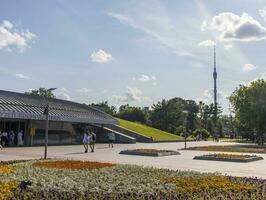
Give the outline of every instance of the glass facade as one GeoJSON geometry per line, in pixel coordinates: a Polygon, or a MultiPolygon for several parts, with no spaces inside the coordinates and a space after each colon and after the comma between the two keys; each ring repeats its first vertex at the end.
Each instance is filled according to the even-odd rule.
{"type": "MultiPolygon", "coordinates": [[[[1,133],[6,132],[7,134],[7,138],[4,146],[27,146],[44,145],[45,135],[45,121],[31,120],[22,120],[0,119],[0,129],[1,133]],[[22,145],[20,145],[19,138],[19,134],[20,136],[22,132],[22,145]]],[[[84,131],[88,129],[89,127],[98,132],[98,129],[89,124],[79,123],[59,122],[49,121],[49,133],[48,137],[49,145],[72,144],[82,144],[82,142],[84,131]]],[[[1,142],[5,141],[4,137],[1,142]]]]}

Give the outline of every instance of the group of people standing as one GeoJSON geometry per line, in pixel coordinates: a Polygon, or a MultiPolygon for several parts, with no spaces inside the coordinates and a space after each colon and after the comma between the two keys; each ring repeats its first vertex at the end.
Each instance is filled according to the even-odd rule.
{"type": "Polygon", "coordinates": [[[23,131],[19,131],[16,135],[12,129],[8,134],[5,130],[3,133],[1,129],[0,131],[0,148],[2,151],[3,147],[8,146],[13,146],[17,145],[18,146],[22,146],[23,144],[23,131]]]}
{"type": "Polygon", "coordinates": [[[96,134],[90,130],[84,133],[83,142],[85,150],[85,153],[88,153],[88,149],[90,146],[91,152],[94,152],[94,148],[96,141],[96,134]]]}
{"type": "MultiPolygon", "coordinates": [[[[96,140],[96,134],[91,130],[89,130],[85,132],[83,138],[83,146],[84,144],[85,153],[88,153],[89,149],[89,146],[92,153],[93,152],[94,152],[96,140]]],[[[113,148],[114,147],[114,143],[116,139],[115,136],[116,135],[112,132],[109,132],[107,136],[108,137],[109,147],[109,148],[113,148]]]]}

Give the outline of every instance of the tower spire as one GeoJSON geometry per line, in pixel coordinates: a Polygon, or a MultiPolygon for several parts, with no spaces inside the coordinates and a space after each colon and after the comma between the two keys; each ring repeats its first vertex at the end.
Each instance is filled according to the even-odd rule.
{"type": "Polygon", "coordinates": [[[214,122],[216,123],[217,117],[217,78],[216,63],[216,45],[214,45],[214,69],[213,73],[214,85],[214,113],[215,111],[214,116],[215,114],[214,118],[214,122]]]}

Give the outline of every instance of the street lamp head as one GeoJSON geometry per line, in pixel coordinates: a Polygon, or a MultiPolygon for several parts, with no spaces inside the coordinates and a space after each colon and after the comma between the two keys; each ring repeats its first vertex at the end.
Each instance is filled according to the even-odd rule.
{"type": "Polygon", "coordinates": [[[58,88],[49,88],[51,89],[47,89],[47,91],[53,91],[57,89],[58,88]]]}

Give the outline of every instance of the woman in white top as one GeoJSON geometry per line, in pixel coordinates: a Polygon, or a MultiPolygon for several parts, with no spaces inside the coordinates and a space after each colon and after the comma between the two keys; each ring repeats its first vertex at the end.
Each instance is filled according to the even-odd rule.
{"type": "Polygon", "coordinates": [[[23,144],[23,134],[21,130],[18,134],[18,146],[22,146],[23,144]]]}

